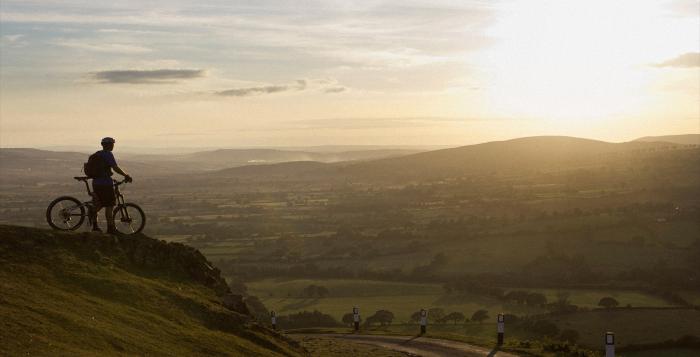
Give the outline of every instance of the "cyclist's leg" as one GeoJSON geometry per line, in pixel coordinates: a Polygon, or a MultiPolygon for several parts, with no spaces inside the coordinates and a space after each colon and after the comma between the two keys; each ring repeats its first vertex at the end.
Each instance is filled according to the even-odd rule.
{"type": "Polygon", "coordinates": [[[94,206],[93,210],[92,215],[93,230],[100,230],[98,222],[98,214],[102,207],[97,200],[93,201],[94,206]]]}
{"type": "Polygon", "coordinates": [[[105,206],[105,217],[107,221],[108,229],[108,231],[116,231],[116,230],[113,213],[114,206],[105,206]]]}
{"type": "Polygon", "coordinates": [[[96,194],[97,200],[99,201],[98,206],[100,209],[105,207],[105,217],[107,222],[108,228],[108,232],[116,232],[113,216],[113,209],[116,203],[116,198],[113,186],[111,185],[93,185],[93,188],[96,194]]]}

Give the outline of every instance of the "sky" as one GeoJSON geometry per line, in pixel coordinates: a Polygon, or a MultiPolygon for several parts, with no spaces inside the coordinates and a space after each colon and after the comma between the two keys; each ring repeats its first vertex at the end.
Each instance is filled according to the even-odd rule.
{"type": "Polygon", "coordinates": [[[42,147],[66,145],[97,145],[102,136],[115,136],[118,145],[150,147],[221,147],[340,145],[460,145],[534,135],[565,135],[620,142],[643,136],[700,132],[700,0],[562,0],[368,1],[170,0],[1,0],[0,5],[0,147],[42,147]]]}

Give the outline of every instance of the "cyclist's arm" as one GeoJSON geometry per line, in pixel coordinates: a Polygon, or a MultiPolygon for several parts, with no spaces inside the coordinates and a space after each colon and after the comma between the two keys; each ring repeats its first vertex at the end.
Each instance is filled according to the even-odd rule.
{"type": "Polygon", "coordinates": [[[121,175],[125,177],[130,177],[126,172],[122,170],[119,166],[116,165],[112,167],[113,170],[121,175]]]}

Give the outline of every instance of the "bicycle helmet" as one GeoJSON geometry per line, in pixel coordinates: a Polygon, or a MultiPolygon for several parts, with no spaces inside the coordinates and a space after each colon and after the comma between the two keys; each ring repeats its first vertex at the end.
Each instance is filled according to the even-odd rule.
{"type": "Polygon", "coordinates": [[[101,140],[101,144],[103,145],[116,143],[115,142],[115,140],[113,138],[109,137],[105,137],[101,140]]]}

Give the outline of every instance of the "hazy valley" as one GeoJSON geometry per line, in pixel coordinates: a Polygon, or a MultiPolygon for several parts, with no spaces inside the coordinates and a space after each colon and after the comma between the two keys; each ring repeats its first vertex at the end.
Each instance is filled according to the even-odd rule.
{"type": "MultiPolygon", "coordinates": [[[[391,310],[395,317],[392,329],[413,331],[411,315],[422,307],[470,315],[483,308],[492,316],[502,311],[524,321],[513,332],[521,339],[559,338],[567,329],[576,331],[575,342],[595,350],[601,329],[611,328],[595,316],[607,314],[623,345],[649,345],[700,333],[695,309],[700,303],[700,146],[683,139],[680,143],[662,140],[611,143],[566,137],[535,137],[401,155],[393,150],[353,151],[349,162],[295,161],[297,154],[282,151],[253,153],[228,150],[169,156],[127,156],[119,163],[134,175],[136,182],[124,189],[128,199],[144,206],[149,220],[145,233],[161,240],[184,243],[198,249],[222,271],[235,293],[256,295],[266,307],[282,315],[318,310],[336,320],[315,326],[289,320],[287,327],[335,327],[354,304],[362,307],[368,317],[377,310],[391,310]],[[528,327],[533,319],[550,321],[557,329],[538,331],[528,327]],[[618,304],[614,311],[600,311],[599,300],[612,296],[618,304]],[[663,334],[647,334],[661,321],[670,324],[663,334]],[[256,160],[260,164],[225,168],[225,163],[256,160]],[[524,292],[540,299],[535,304],[517,296],[524,292]],[[308,293],[308,286],[322,286],[326,293],[308,293]],[[264,160],[281,161],[275,164],[262,164],[264,160]]],[[[85,199],[84,187],[71,179],[78,175],[86,154],[1,148],[0,223],[44,227],[45,204],[62,193],[85,199]]],[[[487,339],[491,330],[483,325],[441,325],[442,332],[487,339]]],[[[335,155],[321,152],[316,158],[335,155]]],[[[265,322],[265,310],[258,317],[265,322]]]]}

